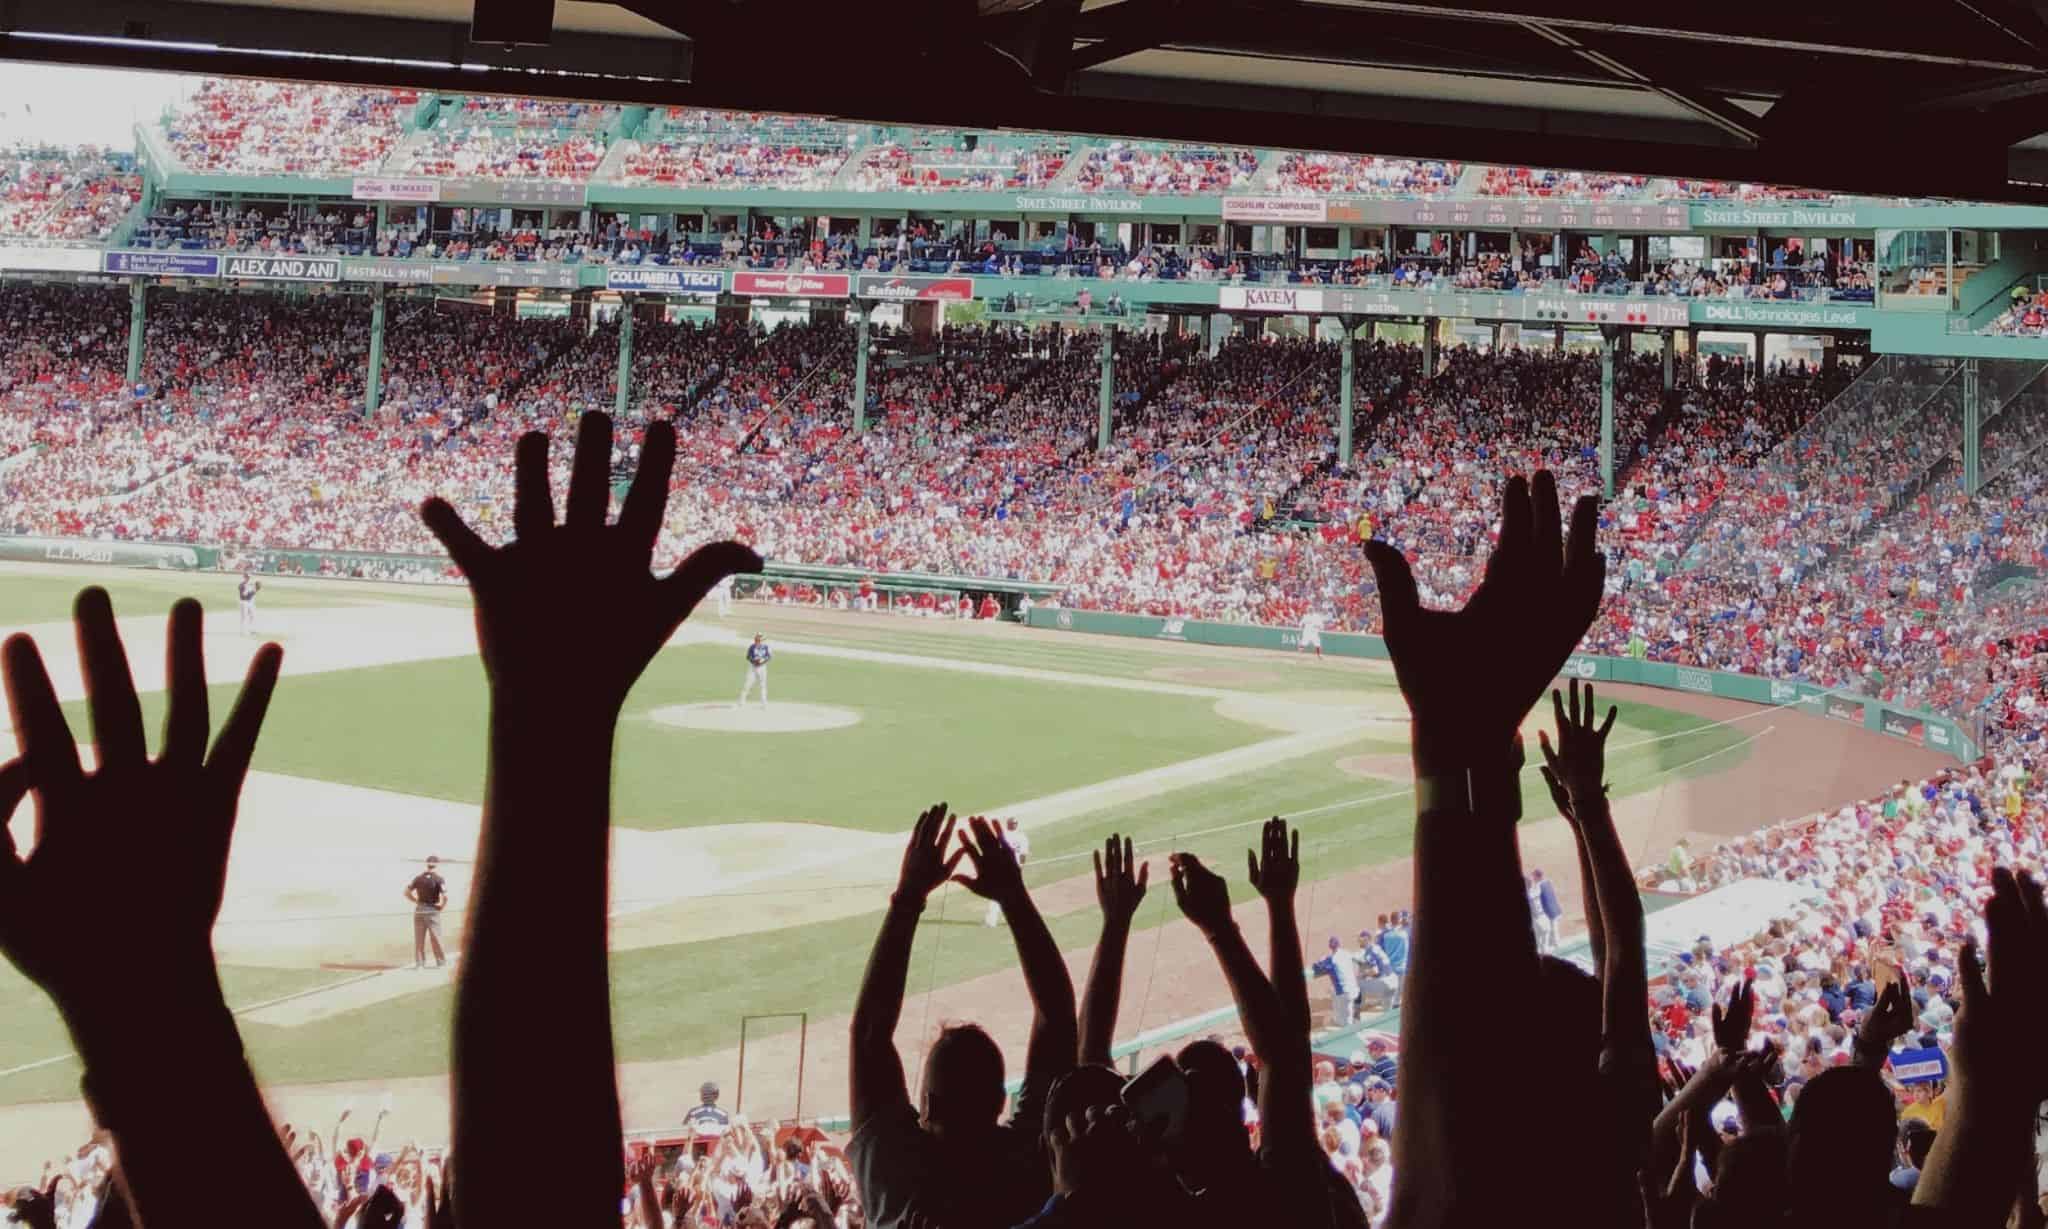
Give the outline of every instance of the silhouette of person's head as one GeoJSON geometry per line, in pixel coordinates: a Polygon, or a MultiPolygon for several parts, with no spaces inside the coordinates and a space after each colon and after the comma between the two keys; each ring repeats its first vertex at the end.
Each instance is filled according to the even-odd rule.
{"type": "Polygon", "coordinates": [[[964,1135],[986,1131],[996,1125],[1005,1100],[1004,1083],[1005,1067],[1001,1051],[985,1031],[975,1024],[960,1024],[945,1028],[927,1054],[923,1084],[923,1120],[926,1127],[938,1135],[964,1135]]]}
{"type": "Polygon", "coordinates": [[[1889,1175],[1896,1154],[1897,1120],[1893,1096],[1875,1072],[1854,1066],[1827,1069],[1804,1083],[1790,1123],[1789,1172],[1795,1199],[1807,1194],[1859,1203],[1890,1192],[1889,1175]]]}
{"type": "Polygon", "coordinates": [[[1221,1161],[1249,1154],[1243,1108],[1247,1087],[1245,1077],[1230,1051],[1216,1041],[1205,1039],[1190,1043],[1179,1052],[1175,1060],[1188,1080],[1189,1108],[1184,1136],[1174,1159],[1184,1178],[1192,1180],[1221,1161]]]}

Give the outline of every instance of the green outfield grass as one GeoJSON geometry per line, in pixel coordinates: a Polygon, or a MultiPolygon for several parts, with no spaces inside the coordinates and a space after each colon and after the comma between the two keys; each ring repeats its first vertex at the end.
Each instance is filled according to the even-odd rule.
{"type": "MultiPolygon", "coordinates": [[[[679,729],[652,721],[650,711],[670,704],[734,700],[743,669],[739,648],[695,645],[668,649],[649,669],[630,699],[617,739],[615,815],[623,826],[660,828],[774,818],[891,830],[933,797],[972,809],[1016,802],[1269,738],[1277,733],[1215,715],[1207,700],[791,654],[778,658],[771,674],[777,698],[858,708],[863,720],[852,728],[753,736],[679,729]]],[[[476,659],[445,659],[285,678],[277,690],[255,762],[257,769],[458,801],[481,802],[486,682],[476,659]]],[[[145,721],[158,726],[163,696],[144,696],[145,721]]],[[[217,684],[213,703],[224,713],[236,685],[217,684]]],[[[75,729],[87,729],[83,702],[67,706],[75,729]]]]}
{"type": "MultiPolygon", "coordinates": [[[[1216,715],[1211,700],[787,652],[776,660],[775,697],[859,708],[861,725],[813,734],[738,735],[669,729],[645,717],[659,705],[732,699],[743,672],[737,647],[694,645],[664,651],[634,692],[617,741],[616,813],[620,823],[653,829],[757,819],[808,819],[881,831],[903,831],[921,806],[943,797],[962,809],[999,806],[1281,735],[1216,715]]],[[[1300,825],[1311,883],[1409,853],[1413,802],[1403,786],[1339,771],[1339,758],[1404,751],[1398,724],[1387,723],[1335,749],[1264,764],[1235,776],[1073,816],[1035,829],[1030,880],[1038,887],[1087,873],[1086,853],[1113,830],[1132,835],[1154,859],[1172,848],[1197,852],[1229,872],[1240,900],[1242,855],[1258,820],[1277,811],[1300,825]]],[[[256,761],[265,770],[474,803],[482,793],[484,682],[475,659],[453,659],[290,677],[280,686],[256,761]]],[[[615,953],[612,992],[621,1059],[686,1057],[732,1046],[741,1014],[805,1009],[815,1021],[849,1011],[887,888],[853,884],[865,913],[744,935],[615,953]]],[[[1168,667],[1239,671],[1231,689],[1345,691],[1384,701],[1393,681],[1356,665],[1273,655],[1203,653],[1186,647],[1065,634],[988,636],[890,620],[803,621],[748,610],[725,624],[736,629],[766,622],[772,638],[875,649],[945,661],[976,660],[1101,677],[1142,678],[1168,667]]],[[[431,1075],[446,1071],[452,990],[442,986],[293,1028],[244,1024],[246,1046],[262,1078],[276,1084],[431,1075]]],[[[1715,726],[1676,711],[1634,705],[1615,734],[1610,776],[1617,796],[1652,788],[1678,774],[1725,770],[1741,762],[1749,725],[1715,726]]],[[[913,992],[999,970],[1015,962],[1009,932],[979,926],[980,903],[956,890],[925,917],[912,979],[913,992]]],[[[60,1054],[69,1046],[48,1003],[19,977],[0,977],[0,1069],[60,1054]]],[[[0,578],[0,617],[36,622],[65,616],[78,577],[21,583],[0,578]]],[[[0,1079],[0,1104],[76,1097],[76,1064],[60,1063],[0,1079]]],[[[233,1001],[251,1003],[347,974],[229,969],[223,975],[233,1001]]],[[[164,609],[192,578],[141,575],[109,584],[123,613],[164,609]]],[[[1090,943],[1099,924],[1093,902],[1063,891],[1050,925],[1063,947],[1090,943]]],[[[278,603],[344,605],[371,590],[338,585],[279,588],[278,603]]],[[[1137,926],[1178,924],[1169,894],[1154,884],[1137,926]]],[[[1533,771],[1524,789],[1531,819],[1554,813],[1533,771]]],[[[147,721],[159,722],[161,697],[144,697],[147,721]]],[[[216,711],[225,711],[234,686],[215,687],[216,711]]],[[[82,705],[70,705],[75,729],[86,730],[82,705]]],[[[232,617],[231,589],[214,603],[232,617]]]]}

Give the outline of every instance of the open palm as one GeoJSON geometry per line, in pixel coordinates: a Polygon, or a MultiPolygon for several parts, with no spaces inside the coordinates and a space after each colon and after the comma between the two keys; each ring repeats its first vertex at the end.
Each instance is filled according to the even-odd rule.
{"type": "Polygon", "coordinates": [[[615,523],[608,523],[612,425],[608,415],[583,414],[575,450],[565,517],[557,524],[548,470],[548,436],[534,431],[521,438],[515,452],[514,539],[500,548],[489,547],[441,498],[427,500],[421,515],[469,581],[475,602],[481,655],[495,692],[582,716],[615,716],[640,673],[713,585],[732,573],[760,571],[761,558],[743,544],[719,541],[696,550],[668,578],[658,579],[649,570],[668,495],[676,448],[673,428],[663,421],[649,425],[639,467],[615,523]]]}

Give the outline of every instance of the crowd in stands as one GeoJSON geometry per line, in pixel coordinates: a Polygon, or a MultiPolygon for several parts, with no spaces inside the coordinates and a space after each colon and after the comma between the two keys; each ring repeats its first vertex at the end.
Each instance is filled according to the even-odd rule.
{"type": "Polygon", "coordinates": [[[2009,295],[2009,305],[1978,330],[1982,333],[2001,336],[2036,337],[2048,336],[2048,290],[2031,289],[2022,285],[2015,285],[2009,295]]]}
{"type": "MultiPolygon", "coordinates": [[[[88,773],[34,642],[10,640],[4,667],[21,750],[0,772],[0,802],[35,794],[40,837],[31,859],[6,849],[0,947],[59,1008],[84,1066],[83,1091],[104,1128],[42,1182],[7,1200],[18,1222],[69,1228],[186,1223],[194,1130],[235,1174],[236,1214],[254,1224],[331,1228],[528,1224],[541,1197],[549,1218],[638,1229],[1108,1228],[1132,1225],[1451,1226],[1546,1218],[1616,1228],[1859,1222],[1942,1227],[2041,1223],[2038,1028],[2048,967],[2048,906],[2039,889],[2048,812],[2036,743],[1691,856],[1682,846],[1650,882],[1679,892],[1755,878],[1803,886],[1809,903],[1650,968],[1645,908],[1608,799],[1607,735],[1616,720],[1587,687],[1553,692],[1537,767],[1576,847],[1582,918],[1570,918],[1540,870],[1525,873],[1516,824],[1525,811],[1522,727],[1610,599],[1597,499],[1563,501],[1553,472],[1494,477],[1498,536],[1470,602],[1432,611],[1414,561],[1377,536],[1363,548],[1410,727],[1415,772],[1414,902],[1322,960],[1340,1025],[1369,978],[1401,1008],[1398,1041],[1379,1035],[1346,1063],[1317,1058],[1297,894],[1305,870],[1298,831],[1279,816],[1253,827],[1240,907],[1227,877],[1185,850],[1165,852],[1161,887],[1212,953],[1246,1043],[1194,1040],[1130,1078],[1111,1064],[1133,922],[1151,885],[1150,863],[1114,834],[1093,859],[1099,934],[1078,988],[1003,825],[935,803],[914,819],[847,1028],[851,1138],[839,1149],[804,1127],[750,1123],[722,1110],[713,1085],[685,1118],[689,1147],[627,1146],[619,1123],[606,945],[614,730],[628,691],[699,601],[728,576],[762,568],[757,552],[733,540],[701,546],[655,583],[666,503],[705,481],[674,476],[679,442],[665,418],[626,430],[589,411],[567,456],[521,437],[505,547],[437,497],[419,515],[471,585],[492,720],[474,884],[452,1006],[451,1149],[382,1148],[382,1122],[319,1132],[271,1122],[223,997],[210,943],[229,844],[191,831],[228,831],[283,660],[265,645],[211,749],[200,606],[183,601],[169,613],[165,748],[148,760],[140,705],[107,593],[81,593],[74,616],[96,750],[88,773]],[[975,1021],[945,1021],[925,1044],[916,1102],[897,1037],[926,901],[950,882],[988,901],[1011,935],[1031,1023],[1014,1102],[1004,1087],[1010,1058],[975,1021]],[[1501,1105],[1541,1106],[1545,1131],[1584,1144],[1567,1167],[1549,1147],[1501,1147],[1501,1105]],[[550,970],[548,1062],[504,1018],[531,997],[533,968],[550,970]],[[88,882],[124,907],[79,914],[62,935],[38,923],[88,882]],[[535,1193],[532,1104],[550,1107],[545,1194],[535,1193]],[[1503,1003],[1538,1061],[1501,1061],[1503,1003]],[[1583,923],[1586,963],[1557,958],[1560,923],[1583,923]],[[132,967],[108,980],[103,953],[119,938],[132,967]],[[1249,943],[1238,910],[1263,914],[1264,952],[1249,943]],[[633,474],[614,524],[609,489],[620,466],[633,474]]],[[[1316,363],[1306,346],[1191,376],[1190,403],[1273,402],[1316,363]]],[[[945,384],[950,411],[971,423],[1038,376],[1017,351],[945,384]]],[[[748,396],[797,394],[796,365],[834,340],[813,328],[719,344],[773,354],[748,396]]],[[[1508,373],[1524,394],[1548,376],[1550,358],[1508,373]]],[[[1280,418],[1243,455],[1287,446],[1280,418]]],[[[1192,356],[1154,342],[1163,377],[1192,356]]]]}
{"type": "MultiPolygon", "coordinates": [[[[1548,466],[1568,492],[1597,488],[1598,360],[1584,353],[1448,351],[1426,383],[1413,348],[1360,345],[1354,462],[1335,462],[1336,346],[1328,342],[1235,338],[1202,355],[1189,337],[1119,331],[1113,446],[1095,451],[1098,347],[1093,336],[954,329],[933,361],[872,368],[867,433],[852,433],[849,327],[837,322],[774,331],[645,323],[637,335],[629,439],[644,417],[677,417],[684,460],[708,483],[678,493],[669,540],[738,533],[793,561],[1055,581],[1075,606],[1288,625],[1315,611],[1337,629],[1380,626],[1356,543],[1378,537],[1422,560],[1425,595],[1446,602],[1468,595],[1486,564],[1502,467],[1548,466]]],[[[1949,366],[1899,363],[1832,406],[1848,371],[1761,373],[1717,360],[1669,394],[1654,355],[1618,363],[1615,428],[1619,497],[1602,511],[1612,597],[1588,647],[1841,687],[1972,718],[2005,721],[2018,692],[1975,671],[1987,644],[2028,628],[2043,606],[2032,589],[1991,600],[1986,587],[2048,564],[2048,495],[2040,475],[2048,399],[1988,384],[1983,494],[1961,492],[1959,395],[1949,366]]],[[[4,306],[21,339],[0,369],[6,454],[35,451],[0,474],[12,531],[208,541],[250,551],[287,547],[425,555],[432,545],[406,510],[435,489],[467,508],[484,505],[516,435],[614,402],[616,327],[521,321],[401,299],[392,307],[383,417],[359,419],[368,322],[359,301],[320,297],[282,311],[267,297],[194,293],[155,296],[140,392],[124,383],[126,300],[115,292],[9,287],[4,306]]]]}
{"type": "Polygon", "coordinates": [[[606,143],[600,135],[542,127],[495,128],[482,126],[438,128],[411,140],[393,171],[400,174],[452,178],[535,180],[568,183],[587,183],[606,155],[606,143]]]}
{"type": "Polygon", "coordinates": [[[26,144],[0,150],[0,242],[87,243],[105,240],[141,198],[141,180],[131,156],[94,146],[60,147],[26,144]]]}
{"type": "Polygon", "coordinates": [[[375,172],[399,140],[405,116],[420,100],[415,91],[209,77],[163,123],[171,151],[186,172],[204,174],[342,176],[375,172]]]}
{"type": "Polygon", "coordinates": [[[1289,153],[1282,158],[1276,171],[1265,181],[1265,190],[1284,195],[1338,194],[1371,196],[1432,198],[1448,195],[1457,185],[1464,169],[1461,163],[1326,153],[1289,153]]]}
{"type": "Polygon", "coordinates": [[[1642,196],[1650,180],[1644,176],[1515,167],[1495,167],[1487,167],[1478,189],[1479,195],[1489,197],[1556,197],[1600,200],[1642,196]]]}
{"type": "Polygon", "coordinates": [[[842,186],[853,191],[998,191],[1042,188],[1060,173],[1071,150],[1065,144],[1049,142],[1013,147],[982,146],[969,149],[960,135],[935,133],[918,140],[881,142],[862,151],[858,165],[842,186]]]}
{"type": "Polygon", "coordinates": [[[1680,179],[1669,181],[1675,195],[1686,199],[1722,202],[1763,203],[1823,203],[1837,199],[1837,193],[1816,190],[1712,180],[1680,179]]]}
{"type": "Polygon", "coordinates": [[[1188,195],[1228,192],[1250,183],[1260,164],[1258,152],[1238,147],[1153,146],[1148,144],[1113,141],[1090,149],[1076,179],[1077,187],[1090,192],[1127,192],[1137,194],[1188,195]]]}

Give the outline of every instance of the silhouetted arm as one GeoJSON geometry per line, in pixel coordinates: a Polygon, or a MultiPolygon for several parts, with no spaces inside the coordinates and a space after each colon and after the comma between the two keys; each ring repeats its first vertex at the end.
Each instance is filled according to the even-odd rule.
{"type": "Polygon", "coordinates": [[[606,414],[582,416],[564,518],[557,524],[548,470],[548,438],[537,431],[520,439],[515,456],[514,541],[490,548],[441,499],[428,500],[421,515],[469,581],[490,697],[484,806],[454,1016],[454,1150],[465,1159],[459,1218],[470,1225],[514,1224],[531,1215],[530,1121],[520,1108],[545,1103],[558,1137],[549,1159],[554,1214],[573,1224],[617,1220],[621,1141],[608,991],[607,934],[610,777],[616,721],[637,677],[715,582],[734,571],[760,569],[758,556],[733,542],[702,547],[665,580],[650,573],[673,463],[675,433],[666,422],[649,426],[639,469],[616,524],[609,524],[611,424],[606,414]],[[533,1064],[530,1038],[536,1031],[549,1037],[550,1062],[533,1064]],[[531,981],[535,968],[547,970],[549,994],[535,999],[531,981]],[[523,1012],[524,1029],[504,1027],[512,1012],[523,1012]]]}
{"type": "Polygon", "coordinates": [[[1019,1117],[1028,1122],[1055,1078],[1073,1068],[1078,1046],[1075,996],[1069,973],[1055,941],[1023,881],[1016,855],[992,822],[980,817],[971,817],[968,832],[961,834],[962,851],[972,865],[973,875],[953,877],[971,891],[1000,905],[1009,924],[1034,1012],[1027,1048],[1025,1071],[1019,1102],[1019,1117]]]}
{"type": "Polygon", "coordinates": [[[1280,1150],[1282,1155],[1315,1155],[1318,1150],[1312,1115],[1312,1084],[1307,1031],[1296,1026],[1280,996],[1257,962],[1231,914],[1227,884],[1191,854],[1176,853],[1171,862],[1173,890],[1184,914],[1202,931],[1221,967],[1248,1040],[1263,1064],[1259,1088],[1262,1148],[1280,1150]]]}
{"type": "Polygon", "coordinates": [[[892,895],[859,989],[851,1025],[850,1092],[851,1124],[855,1132],[878,1113],[909,1105],[907,1084],[894,1038],[907,985],[908,965],[917,925],[929,894],[945,883],[964,853],[949,853],[955,822],[942,802],[924,811],[915,824],[903,860],[897,890],[892,895]]]}
{"type": "Polygon", "coordinates": [[[1147,888],[1148,864],[1134,865],[1132,842],[1113,833],[1106,841],[1104,850],[1094,855],[1096,891],[1104,922],[1092,960],[1079,1010],[1079,1063],[1109,1065],[1119,1008],[1126,953],[1133,918],[1147,888]]]}
{"type": "Polygon", "coordinates": [[[208,1151],[233,1161],[239,1213],[251,1222],[310,1229],[322,1223],[268,1115],[220,987],[211,946],[242,787],[282,660],[277,645],[264,645],[254,656],[241,694],[210,751],[201,606],[188,598],[173,606],[167,636],[168,705],[160,754],[148,757],[139,701],[108,596],[90,587],[77,598],[75,618],[96,754],[93,772],[86,772],[36,646],[25,634],[9,638],[3,651],[7,696],[22,758],[0,768],[0,824],[31,789],[37,799],[36,846],[26,861],[0,826],[0,949],[56,1002],[84,1065],[82,1089],[99,1122],[111,1133],[127,1205],[153,1228],[217,1225],[218,1208],[192,1195],[192,1106],[205,1106],[208,1151]]]}
{"type": "Polygon", "coordinates": [[[1300,867],[1299,832],[1290,830],[1285,821],[1276,815],[1262,827],[1260,851],[1247,851],[1250,880],[1267,904],[1269,923],[1269,950],[1268,977],[1288,1018],[1306,1037],[1312,1025],[1306,976],[1303,972],[1305,961],[1296,910],[1300,867]]]}

